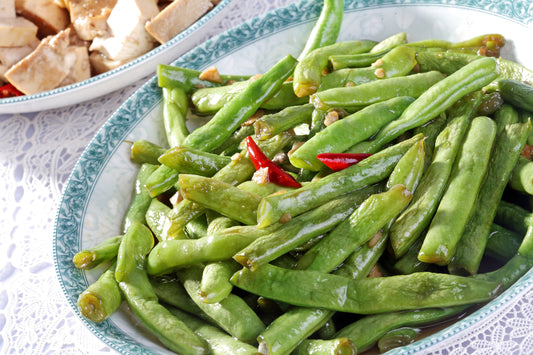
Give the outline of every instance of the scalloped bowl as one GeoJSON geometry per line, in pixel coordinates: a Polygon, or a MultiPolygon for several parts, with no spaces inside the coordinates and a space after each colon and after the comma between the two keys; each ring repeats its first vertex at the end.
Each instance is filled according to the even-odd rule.
{"type": "Polygon", "coordinates": [[[99,97],[124,87],[152,74],[159,63],[169,63],[190,50],[206,32],[208,28],[215,25],[224,16],[225,10],[232,0],[222,0],[219,4],[188,28],[167,42],[158,46],[147,53],[123,65],[112,70],[90,78],[81,82],[36,94],[10,98],[0,99],[0,113],[18,113],[39,111],[72,105],[99,97]]]}
{"type": "MultiPolygon", "coordinates": [[[[99,276],[101,269],[87,272],[75,269],[71,261],[76,252],[120,233],[120,225],[130,197],[132,183],[137,168],[129,159],[129,142],[141,138],[164,144],[164,135],[161,119],[162,98],[154,77],[135,93],[103,126],[85,150],[70,177],[58,210],[54,238],[54,256],[58,279],[73,310],[93,333],[113,349],[126,354],[169,353],[166,349],[145,330],[125,306],[107,320],[99,324],[88,321],[79,314],[76,304],[78,295],[99,276]]],[[[371,39],[380,40],[400,31],[407,32],[409,41],[436,38],[458,41],[481,34],[499,32],[509,40],[501,55],[533,68],[533,50],[530,39],[533,16],[529,2],[488,0],[472,1],[458,1],[414,0],[400,4],[392,0],[345,0],[345,15],[339,40],[356,39],[371,39]]],[[[287,54],[298,55],[321,9],[321,0],[300,2],[253,19],[206,42],[177,60],[174,64],[200,70],[215,64],[222,73],[251,74],[263,72],[279,59],[287,54]]],[[[532,284],[533,272],[529,272],[512,287],[489,304],[445,329],[392,353],[427,353],[431,350],[461,348],[464,344],[457,345],[457,337],[483,323],[532,284]]]]}

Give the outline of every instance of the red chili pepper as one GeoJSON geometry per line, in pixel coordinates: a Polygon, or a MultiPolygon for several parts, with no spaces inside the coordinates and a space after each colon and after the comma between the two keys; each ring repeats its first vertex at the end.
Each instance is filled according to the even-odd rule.
{"type": "Polygon", "coordinates": [[[268,181],[282,186],[293,187],[301,187],[301,184],[297,181],[289,174],[277,165],[270,160],[260,149],[250,135],[246,139],[247,146],[247,150],[251,160],[256,170],[263,169],[267,169],[268,181]]]}
{"type": "Polygon", "coordinates": [[[366,158],[372,155],[367,153],[322,153],[317,155],[317,159],[318,159],[331,169],[335,171],[339,171],[357,163],[366,158]]]}
{"type": "Polygon", "coordinates": [[[24,95],[24,94],[14,87],[12,84],[9,83],[2,86],[0,86],[0,98],[5,98],[24,95]]]}

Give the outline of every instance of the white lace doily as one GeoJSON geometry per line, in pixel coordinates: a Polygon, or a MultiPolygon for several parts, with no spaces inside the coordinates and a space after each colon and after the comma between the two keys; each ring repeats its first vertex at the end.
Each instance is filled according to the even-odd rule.
{"type": "MultiPolygon", "coordinates": [[[[145,79],[109,95],[77,105],[38,113],[0,115],[0,296],[0,354],[79,354],[116,353],[91,333],[78,318],[67,303],[56,278],[52,256],[52,233],[57,206],[64,186],[79,156],[102,124],[145,79]]],[[[527,354],[533,349],[533,288],[522,289],[517,297],[495,312],[484,322],[450,338],[444,343],[430,349],[436,354],[527,354]]],[[[230,5],[225,17],[208,31],[204,40],[259,14],[296,1],[286,0],[256,0],[252,1],[235,1],[230,5]]]]}

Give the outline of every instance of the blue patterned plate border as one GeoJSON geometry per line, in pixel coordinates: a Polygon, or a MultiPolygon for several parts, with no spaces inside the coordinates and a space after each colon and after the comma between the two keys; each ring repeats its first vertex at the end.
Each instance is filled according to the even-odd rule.
{"type": "MultiPolygon", "coordinates": [[[[76,304],[78,295],[89,285],[87,274],[76,269],[71,262],[73,256],[80,250],[82,234],[88,211],[88,206],[97,183],[114,155],[119,154],[118,149],[131,132],[150,117],[151,113],[160,105],[161,99],[156,79],[152,78],[124,103],[101,128],[85,150],[76,165],[66,185],[62,199],[58,208],[53,237],[53,248],[54,262],[58,279],[69,304],[85,325],[101,340],[115,350],[127,354],[150,354],[159,352],[138,340],[136,336],[124,332],[113,317],[99,324],[89,322],[79,314],[76,304]]],[[[250,20],[206,42],[177,60],[173,64],[196,69],[202,69],[214,62],[230,58],[239,50],[254,46],[257,42],[305,24],[311,25],[320,12],[321,1],[306,0],[274,11],[250,20]]],[[[406,6],[428,5],[442,7],[456,8],[489,14],[517,24],[525,28],[531,24],[533,16],[529,1],[499,1],[495,0],[465,1],[439,1],[347,0],[345,2],[346,13],[354,13],[374,9],[385,9],[406,6]]],[[[442,331],[401,349],[390,352],[396,354],[412,354],[420,352],[437,343],[442,342],[483,320],[505,305],[533,282],[533,272],[531,271],[512,287],[489,304],[478,311],[442,331]]]]}

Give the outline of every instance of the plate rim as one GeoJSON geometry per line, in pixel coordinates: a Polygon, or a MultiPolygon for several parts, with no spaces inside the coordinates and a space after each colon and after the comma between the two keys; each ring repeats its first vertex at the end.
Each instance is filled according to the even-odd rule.
{"type": "MultiPolygon", "coordinates": [[[[76,173],[81,167],[82,162],[87,156],[98,140],[102,138],[108,128],[128,112],[138,113],[131,107],[135,98],[149,92],[157,87],[157,77],[153,76],[127,99],[110,117],[97,132],[81,155],[67,181],[60,201],[58,205],[53,232],[53,250],[54,266],[62,291],[73,311],[91,332],[110,347],[121,353],[128,353],[108,339],[94,323],[87,320],[79,313],[77,306],[71,295],[67,292],[60,267],[57,247],[58,229],[62,210],[65,203],[69,186],[75,182],[76,173]]],[[[390,354],[404,353],[411,354],[425,349],[460,333],[493,314],[499,309],[507,305],[518,294],[533,284],[533,268],[525,274],[513,285],[486,305],[446,328],[402,348],[391,350],[390,354]]],[[[308,18],[303,22],[308,22],[317,19],[319,12],[316,0],[304,0],[276,9],[248,20],[208,40],[174,61],[170,64],[191,67],[192,62],[195,69],[200,69],[208,64],[210,59],[201,56],[199,52],[207,52],[221,38],[248,26],[252,27],[274,15],[284,17],[288,11],[295,11],[299,13],[305,9],[308,18]]],[[[509,17],[485,8],[480,8],[479,1],[427,0],[419,0],[400,2],[393,0],[367,0],[363,1],[351,0],[344,3],[348,11],[359,11],[368,8],[374,8],[399,6],[414,6],[427,5],[457,7],[484,11],[496,16],[527,26],[533,21],[533,14],[518,21],[513,17],[509,17]],[[361,6],[362,3],[373,3],[373,6],[361,6]]],[[[140,123],[143,117],[141,113],[133,123],[129,121],[130,127],[115,144],[111,144],[113,148],[106,152],[104,166],[108,162],[121,142],[134,127],[130,125],[140,123]]],[[[249,44],[250,38],[245,43],[237,44],[226,52],[226,56],[249,44]]],[[[153,353],[131,338],[133,343],[141,347],[136,350],[144,353],[153,353]]],[[[291,27],[290,23],[267,34],[269,36],[291,27]]],[[[111,318],[102,323],[114,325],[111,318]]],[[[80,276],[86,280],[84,271],[79,270],[80,276]]],[[[498,0],[488,0],[489,4],[498,3],[498,0]]],[[[126,333],[121,332],[121,336],[128,337],[126,333]]],[[[96,180],[91,185],[91,189],[96,185],[96,180]]],[[[160,102],[162,98],[158,98],[154,104],[160,102]]],[[[263,38],[265,34],[258,37],[263,38]]],[[[482,3],[487,4],[487,0],[482,3]]]]}

